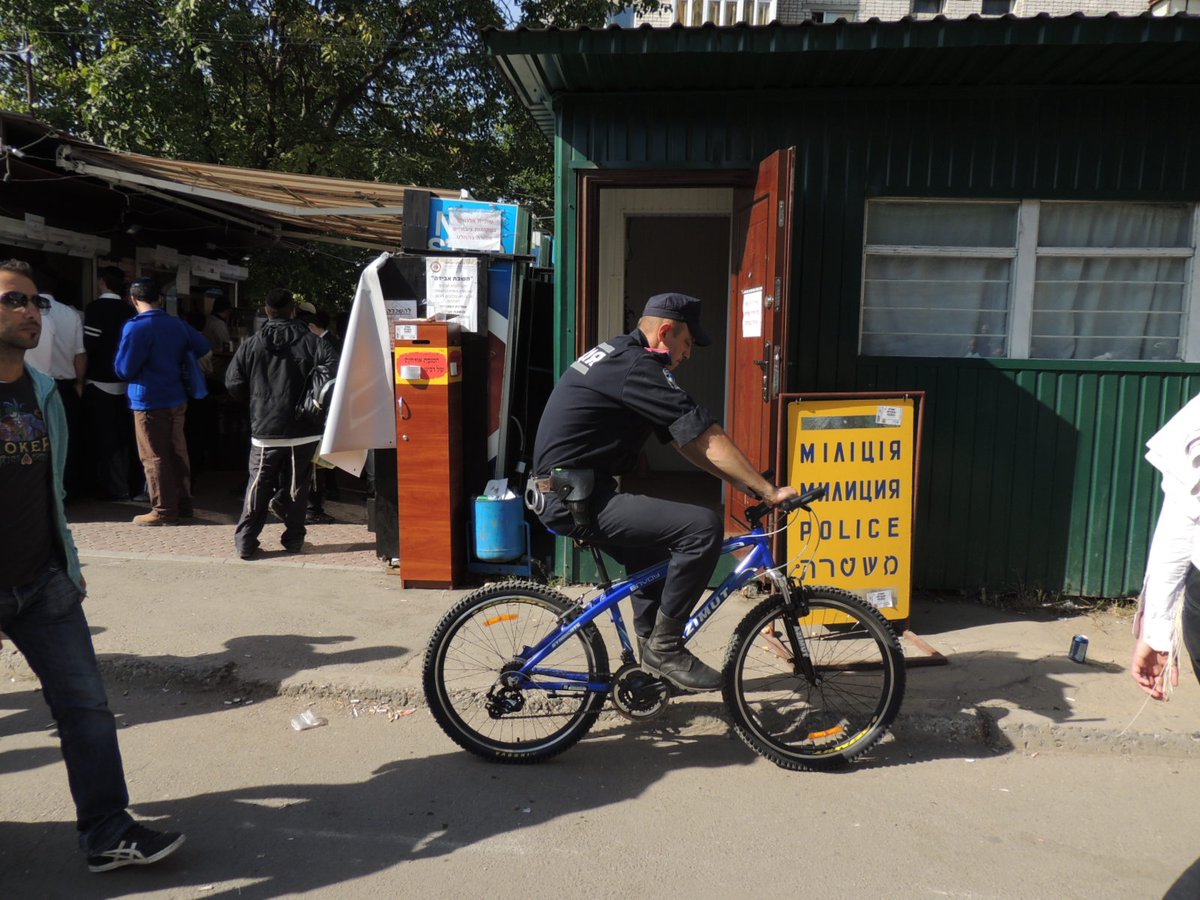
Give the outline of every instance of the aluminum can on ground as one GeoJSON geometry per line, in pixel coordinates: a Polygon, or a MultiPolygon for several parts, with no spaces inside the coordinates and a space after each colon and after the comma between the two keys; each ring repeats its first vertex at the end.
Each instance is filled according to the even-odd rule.
{"type": "Polygon", "coordinates": [[[1078,663],[1085,663],[1086,659],[1089,640],[1086,635],[1075,635],[1072,640],[1069,655],[1070,659],[1078,663]]]}

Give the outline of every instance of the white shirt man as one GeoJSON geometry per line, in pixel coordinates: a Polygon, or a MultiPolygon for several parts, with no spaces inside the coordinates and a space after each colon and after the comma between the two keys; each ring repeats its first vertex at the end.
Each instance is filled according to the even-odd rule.
{"type": "Polygon", "coordinates": [[[32,350],[26,352],[26,363],[60,381],[74,381],[76,393],[82,395],[87,358],[84,346],[82,318],[72,307],[57,300],[53,295],[43,291],[40,295],[51,300],[51,308],[43,316],[42,334],[38,346],[32,350]]]}

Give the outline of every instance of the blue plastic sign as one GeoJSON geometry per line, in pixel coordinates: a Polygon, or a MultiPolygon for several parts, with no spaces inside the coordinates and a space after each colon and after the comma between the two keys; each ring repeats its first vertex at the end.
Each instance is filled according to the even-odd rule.
{"type": "Polygon", "coordinates": [[[438,250],[469,251],[513,254],[526,252],[523,247],[518,250],[521,223],[528,218],[519,215],[518,205],[430,197],[428,248],[438,250]]]}

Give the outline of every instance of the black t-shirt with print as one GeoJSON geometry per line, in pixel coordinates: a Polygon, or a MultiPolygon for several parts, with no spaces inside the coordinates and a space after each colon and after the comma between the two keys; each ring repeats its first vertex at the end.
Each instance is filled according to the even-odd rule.
{"type": "Polygon", "coordinates": [[[0,523],[0,587],[19,587],[33,580],[51,557],[54,543],[52,518],[49,504],[52,493],[52,477],[49,434],[42,410],[38,407],[32,379],[26,371],[17,382],[0,384],[0,523]]]}

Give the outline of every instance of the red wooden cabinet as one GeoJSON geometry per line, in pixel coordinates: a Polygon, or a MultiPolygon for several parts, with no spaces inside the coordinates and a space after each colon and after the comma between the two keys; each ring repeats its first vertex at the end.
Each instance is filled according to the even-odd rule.
{"type": "Polygon", "coordinates": [[[400,575],[403,587],[426,588],[450,588],[461,582],[465,561],[466,522],[462,478],[462,361],[460,329],[456,323],[420,323],[396,324],[393,357],[397,412],[397,463],[400,575]]]}

